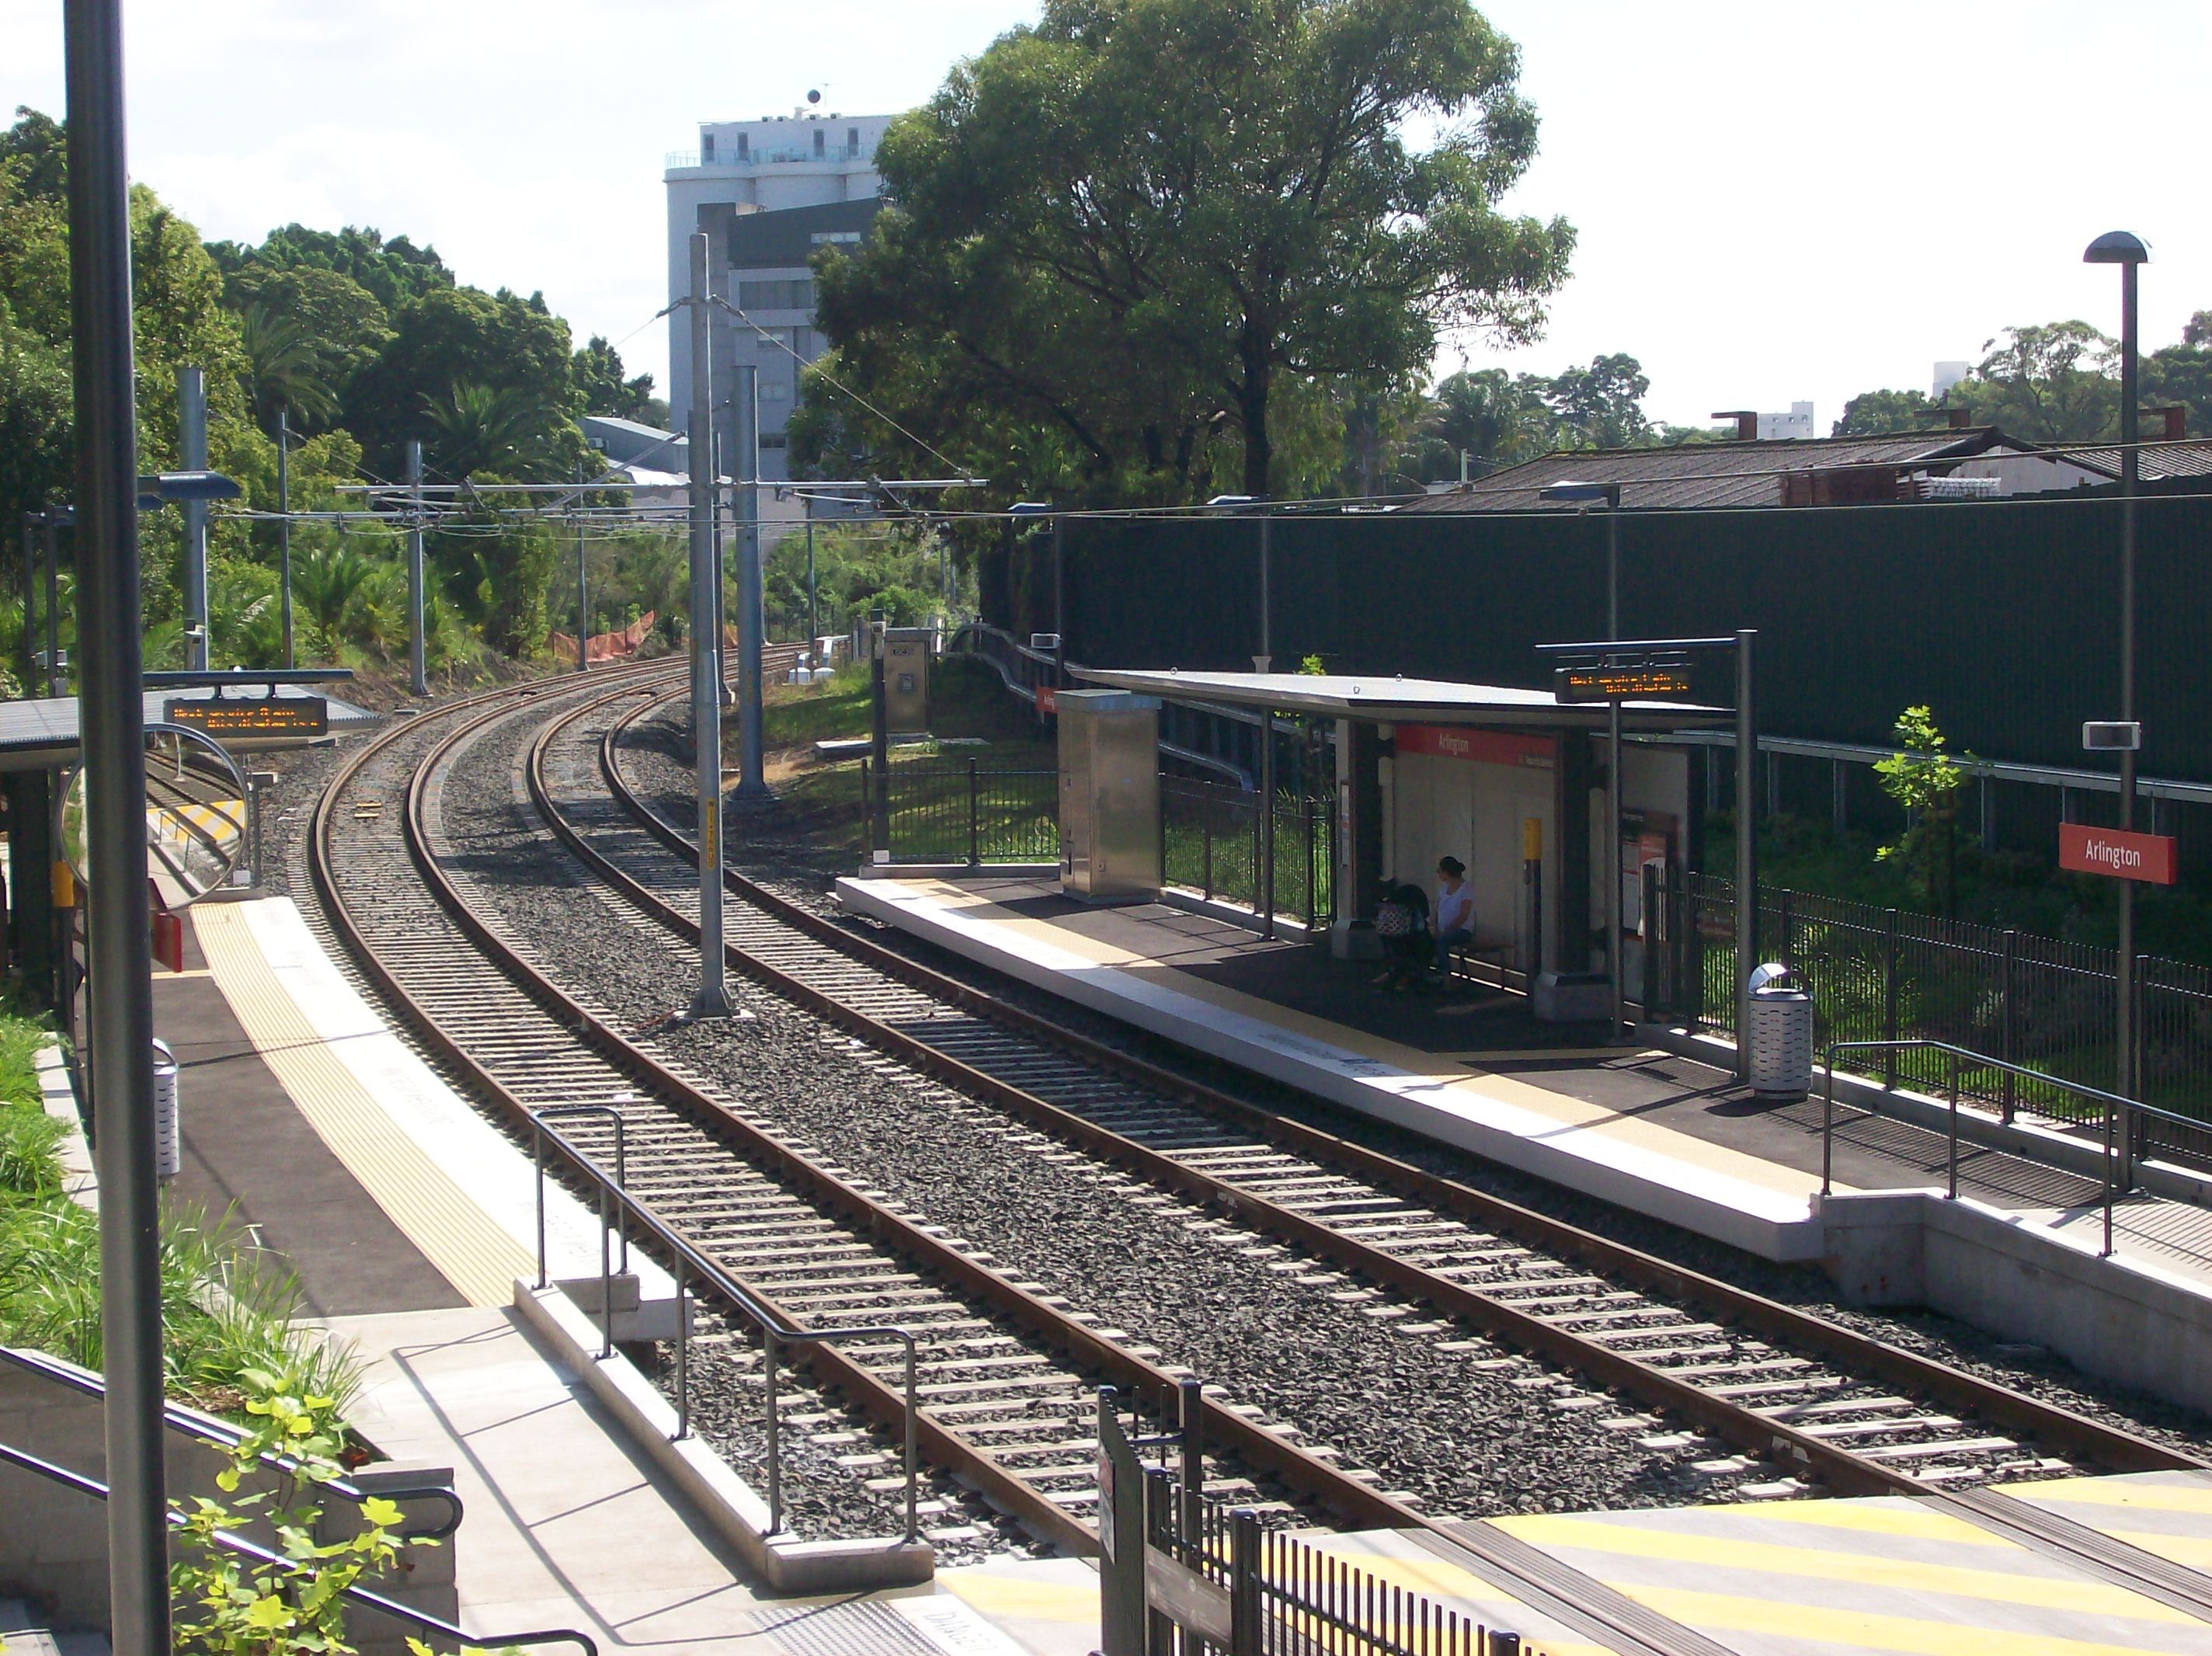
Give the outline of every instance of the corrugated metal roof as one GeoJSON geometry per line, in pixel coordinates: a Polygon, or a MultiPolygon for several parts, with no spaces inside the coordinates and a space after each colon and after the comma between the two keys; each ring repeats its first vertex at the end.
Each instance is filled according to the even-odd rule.
{"type": "MultiPolygon", "coordinates": [[[[2197,439],[2166,443],[2147,443],[2139,447],[2138,476],[2148,482],[2170,478],[2212,476],[2212,440],[2197,439]]],[[[2103,472],[2117,478],[2120,470],[2120,450],[2116,447],[2069,449],[2065,456],[2077,464],[2103,472]]]]}
{"type": "Polygon", "coordinates": [[[1469,485],[1412,502],[1397,509],[1411,514],[1579,509],[1583,502],[1542,501],[1540,490],[1558,483],[1617,482],[1622,485],[1621,506],[1627,509],[1781,506],[1786,473],[1869,466],[1917,467],[1993,451],[2027,452],[2033,446],[2014,442],[1991,426],[1856,438],[1729,441],[1666,447],[1559,452],[1498,472],[1469,485]]]}

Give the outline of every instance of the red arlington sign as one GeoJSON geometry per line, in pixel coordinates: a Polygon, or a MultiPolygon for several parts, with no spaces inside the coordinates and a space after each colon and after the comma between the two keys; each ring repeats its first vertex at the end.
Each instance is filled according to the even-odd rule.
{"type": "Polygon", "coordinates": [[[2095,874],[2159,885],[2173,885],[2178,880],[2176,841],[2173,837],[2092,827],[2076,824],[2061,824],[2059,866],[2069,871],[2095,874]]]}

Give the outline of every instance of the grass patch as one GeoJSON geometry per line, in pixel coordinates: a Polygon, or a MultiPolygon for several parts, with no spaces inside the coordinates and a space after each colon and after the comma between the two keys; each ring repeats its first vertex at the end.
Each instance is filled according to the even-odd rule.
{"type": "MultiPolygon", "coordinates": [[[[1030,708],[1007,691],[994,668],[974,656],[939,656],[933,664],[930,692],[930,734],[940,738],[983,740],[993,746],[1056,752],[1048,733],[1030,708]]],[[[817,686],[777,685],[770,687],[763,705],[763,741],[770,751],[805,747],[818,740],[867,737],[871,733],[871,675],[867,662],[841,667],[832,679],[817,686]]]]}
{"type": "MultiPolygon", "coordinates": [[[[273,1263],[228,1217],[213,1221],[196,1203],[165,1202],[161,1230],[165,1385],[173,1397],[235,1416],[256,1390],[245,1378],[250,1370],[274,1376],[284,1389],[332,1397],[342,1409],[359,1390],[359,1366],[350,1352],[299,1322],[302,1301],[296,1279],[273,1263]]],[[[40,1350],[97,1371],[103,1367],[100,1296],[100,1239],[97,1217],[64,1195],[58,1148],[67,1129],[43,1113],[33,1060],[47,1032],[33,1020],[0,1014],[0,1343],[40,1350]]]]}

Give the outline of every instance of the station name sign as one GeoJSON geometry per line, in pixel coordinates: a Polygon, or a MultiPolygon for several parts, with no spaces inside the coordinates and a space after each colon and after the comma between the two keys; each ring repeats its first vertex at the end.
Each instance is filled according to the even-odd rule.
{"type": "Polygon", "coordinates": [[[1631,699],[1661,699],[1689,696],[1691,688],[1686,671],[1680,667],[1647,665],[1564,667],[1555,669],[1554,691],[1557,700],[1564,703],[1601,703],[1631,699]]]}
{"type": "Polygon", "coordinates": [[[325,697],[301,696],[280,697],[199,698],[171,697],[165,703],[165,716],[169,721],[197,729],[216,739],[297,739],[321,737],[329,731],[328,703],[325,697]]]}
{"type": "Polygon", "coordinates": [[[2061,824],[2059,862],[2062,869],[2087,873],[2169,886],[2178,882],[2177,840],[2171,837],[2097,828],[2078,824],[2061,824]]]}

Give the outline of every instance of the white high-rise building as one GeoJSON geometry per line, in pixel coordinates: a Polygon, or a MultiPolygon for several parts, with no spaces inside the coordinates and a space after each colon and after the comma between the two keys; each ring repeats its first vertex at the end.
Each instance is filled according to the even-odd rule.
{"type": "MultiPolygon", "coordinates": [[[[815,328],[811,253],[821,246],[860,242],[878,204],[875,151],[892,115],[848,117],[799,107],[788,117],[701,124],[699,150],[667,156],[668,278],[671,301],[689,296],[690,236],[700,229],[708,233],[711,289],[752,318],[750,329],[719,310],[712,316],[716,422],[726,438],[732,432],[727,399],[739,362],[759,367],[763,477],[783,479],[785,425],[798,391],[798,368],[823,349],[815,328]]],[[[692,395],[689,309],[671,310],[668,393],[672,426],[687,429],[692,395]]]]}
{"type": "Polygon", "coordinates": [[[1758,417],[1758,437],[1763,441],[1812,439],[1817,435],[1814,429],[1814,405],[1811,402],[1793,402],[1789,412],[1760,412],[1758,417]]]}

